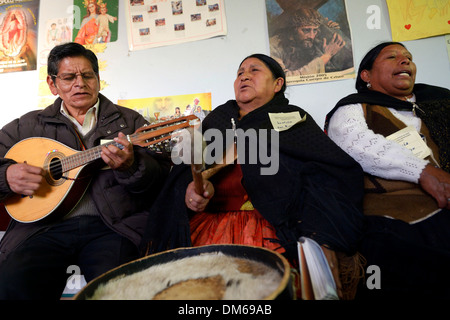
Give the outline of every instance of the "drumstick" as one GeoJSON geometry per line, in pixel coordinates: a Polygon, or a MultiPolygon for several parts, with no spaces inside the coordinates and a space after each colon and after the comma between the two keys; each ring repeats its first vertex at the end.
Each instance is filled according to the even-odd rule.
{"type": "Polygon", "coordinates": [[[202,172],[204,167],[203,162],[204,161],[203,156],[203,148],[204,148],[202,136],[198,125],[188,130],[191,136],[190,143],[191,149],[191,169],[195,188],[196,194],[203,195],[204,190],[203,185],[203,181],[202,172]]]}
{"type": "MultiPolygon", "coordinates": [[[[203,195],[204,190],[202,173],[204,166],[203,152],[204,146],[203,136],[202,135],[200,126],[200,122],[197,118],[198,122],[192,122],[191,126],[180,131],[173,135],[177,137],[175,145],[173,146],[173,150],[177,150],[177,161],[180,161],[185,164],[190,164],[195,188],[195,190],[199,195],[203,195]]],[[[175,156],[173,152],[171,156],[175,156]]]]}
{"type": "Polygon", "coordinates": [[[203,195],[204,190],[203,189],[203,184],[202,171],[203,165],[199,164],[196,164],[192,163],[191,165],[191,169],[194,183],[195,189],[195,190],[199,195],[203,195]]]}

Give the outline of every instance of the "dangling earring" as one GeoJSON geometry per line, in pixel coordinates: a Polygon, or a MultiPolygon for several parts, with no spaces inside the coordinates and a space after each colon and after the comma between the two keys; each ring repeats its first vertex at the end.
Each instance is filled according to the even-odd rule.
{"type": "Polygon", "coordinates": [[[366,85],[369,90],[372,86],[370,82],[366,82],[368,83],[366,85]]]}

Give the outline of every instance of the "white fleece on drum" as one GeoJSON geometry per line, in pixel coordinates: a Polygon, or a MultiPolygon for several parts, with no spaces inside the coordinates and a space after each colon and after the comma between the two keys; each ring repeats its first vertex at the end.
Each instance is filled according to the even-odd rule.
{"type": "Polygon", "coordinates": [[[228,256],[220,252],[213,252],[185,258],[153,266],[130,275],[119,276],[103,284],[99,285],[91,299],[118,300],[148,300],[153,299],[157,296],[161,299],[183,300],[208,299],[238,300],[243,299],[255,300],[267,298],[279,288],[282,281],[282,275],[276,270],[259,261],[228,256]],[[208,285],[185,286],[181,285],[175,294],[173,290],[168,294],[164,295],[165,290],[172,288],[183,283],[187,283],[193,279],[198,279],[198,284],[207,279],[216,279],[220,278],[222,285],[210,281],[208,285]]]}

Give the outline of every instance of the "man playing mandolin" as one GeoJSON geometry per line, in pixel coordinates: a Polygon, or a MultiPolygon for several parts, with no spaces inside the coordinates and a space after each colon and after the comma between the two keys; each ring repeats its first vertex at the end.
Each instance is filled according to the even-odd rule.
{"type": "Polygon", "coordinates": [[[161,187],[169,170],[170,163],[148,149],[135,145],[130,137],[139,128],[147,124],[146,120],[134,110],[116,105],[99,93],[100,85],[98,62],[95,53],[76,43],[67,43],[56,47],[49,53],[47,82],[52,93],[58,97],[53,104],[44,109],[30,112],[6,125],[0,131],[0,199],[13,218],[0,244],[0,299],[59,299],[66,284],[69,266],[76,265],[88,281],[119,265],[139,257],[138,247],[147,218],[146,208],[150,206],[161,187]],[[85,164],[68,165],[74,160],[78,161],[87,157],[89,161],[85,164]]]}

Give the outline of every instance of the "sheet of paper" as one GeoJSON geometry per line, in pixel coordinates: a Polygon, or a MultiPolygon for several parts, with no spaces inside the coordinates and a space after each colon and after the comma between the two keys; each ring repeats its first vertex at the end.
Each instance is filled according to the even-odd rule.
{"type": "Polygon", "coordinates": [[[125,12],[126,16],[129,50],[132,51],[177,44],[193,41],[203,40],[214,37],[227,35],[227,23],[225,13],[225,5],[224,0],[209,1],[205,0],[188,1],[148,0],[132,0],[126,1],[125,12]]]}
{"type": "Polygon", "coordinates": [[[389,13],[392,37],[393,41],[406,41],[413,40],[446,34],[450,33],[450,24],[448,8],[449,8],[450,0],[429,1],[421,0],[386,0],[389,13]]]}
{"type": "Polygon", "coordinates": [[[404,147],[412,151],[414,155],[418,157],[423,159],[430,155],[430,150],[417,131],[413,126],[409,126],[396,132],[385,138],[389,140],[394,141],[398,143],[404,147]]]}
{"type": "Polygon", "coordinates": [[[269,117],[272,124],[275,130],[279,132],[284,131],[289,129],[293,126],[298,123],[306,120],[306,113],[303,118],[301,117],[300,112],[296,111],[298,112],[280,113],[269,113],[269,117]]]}

